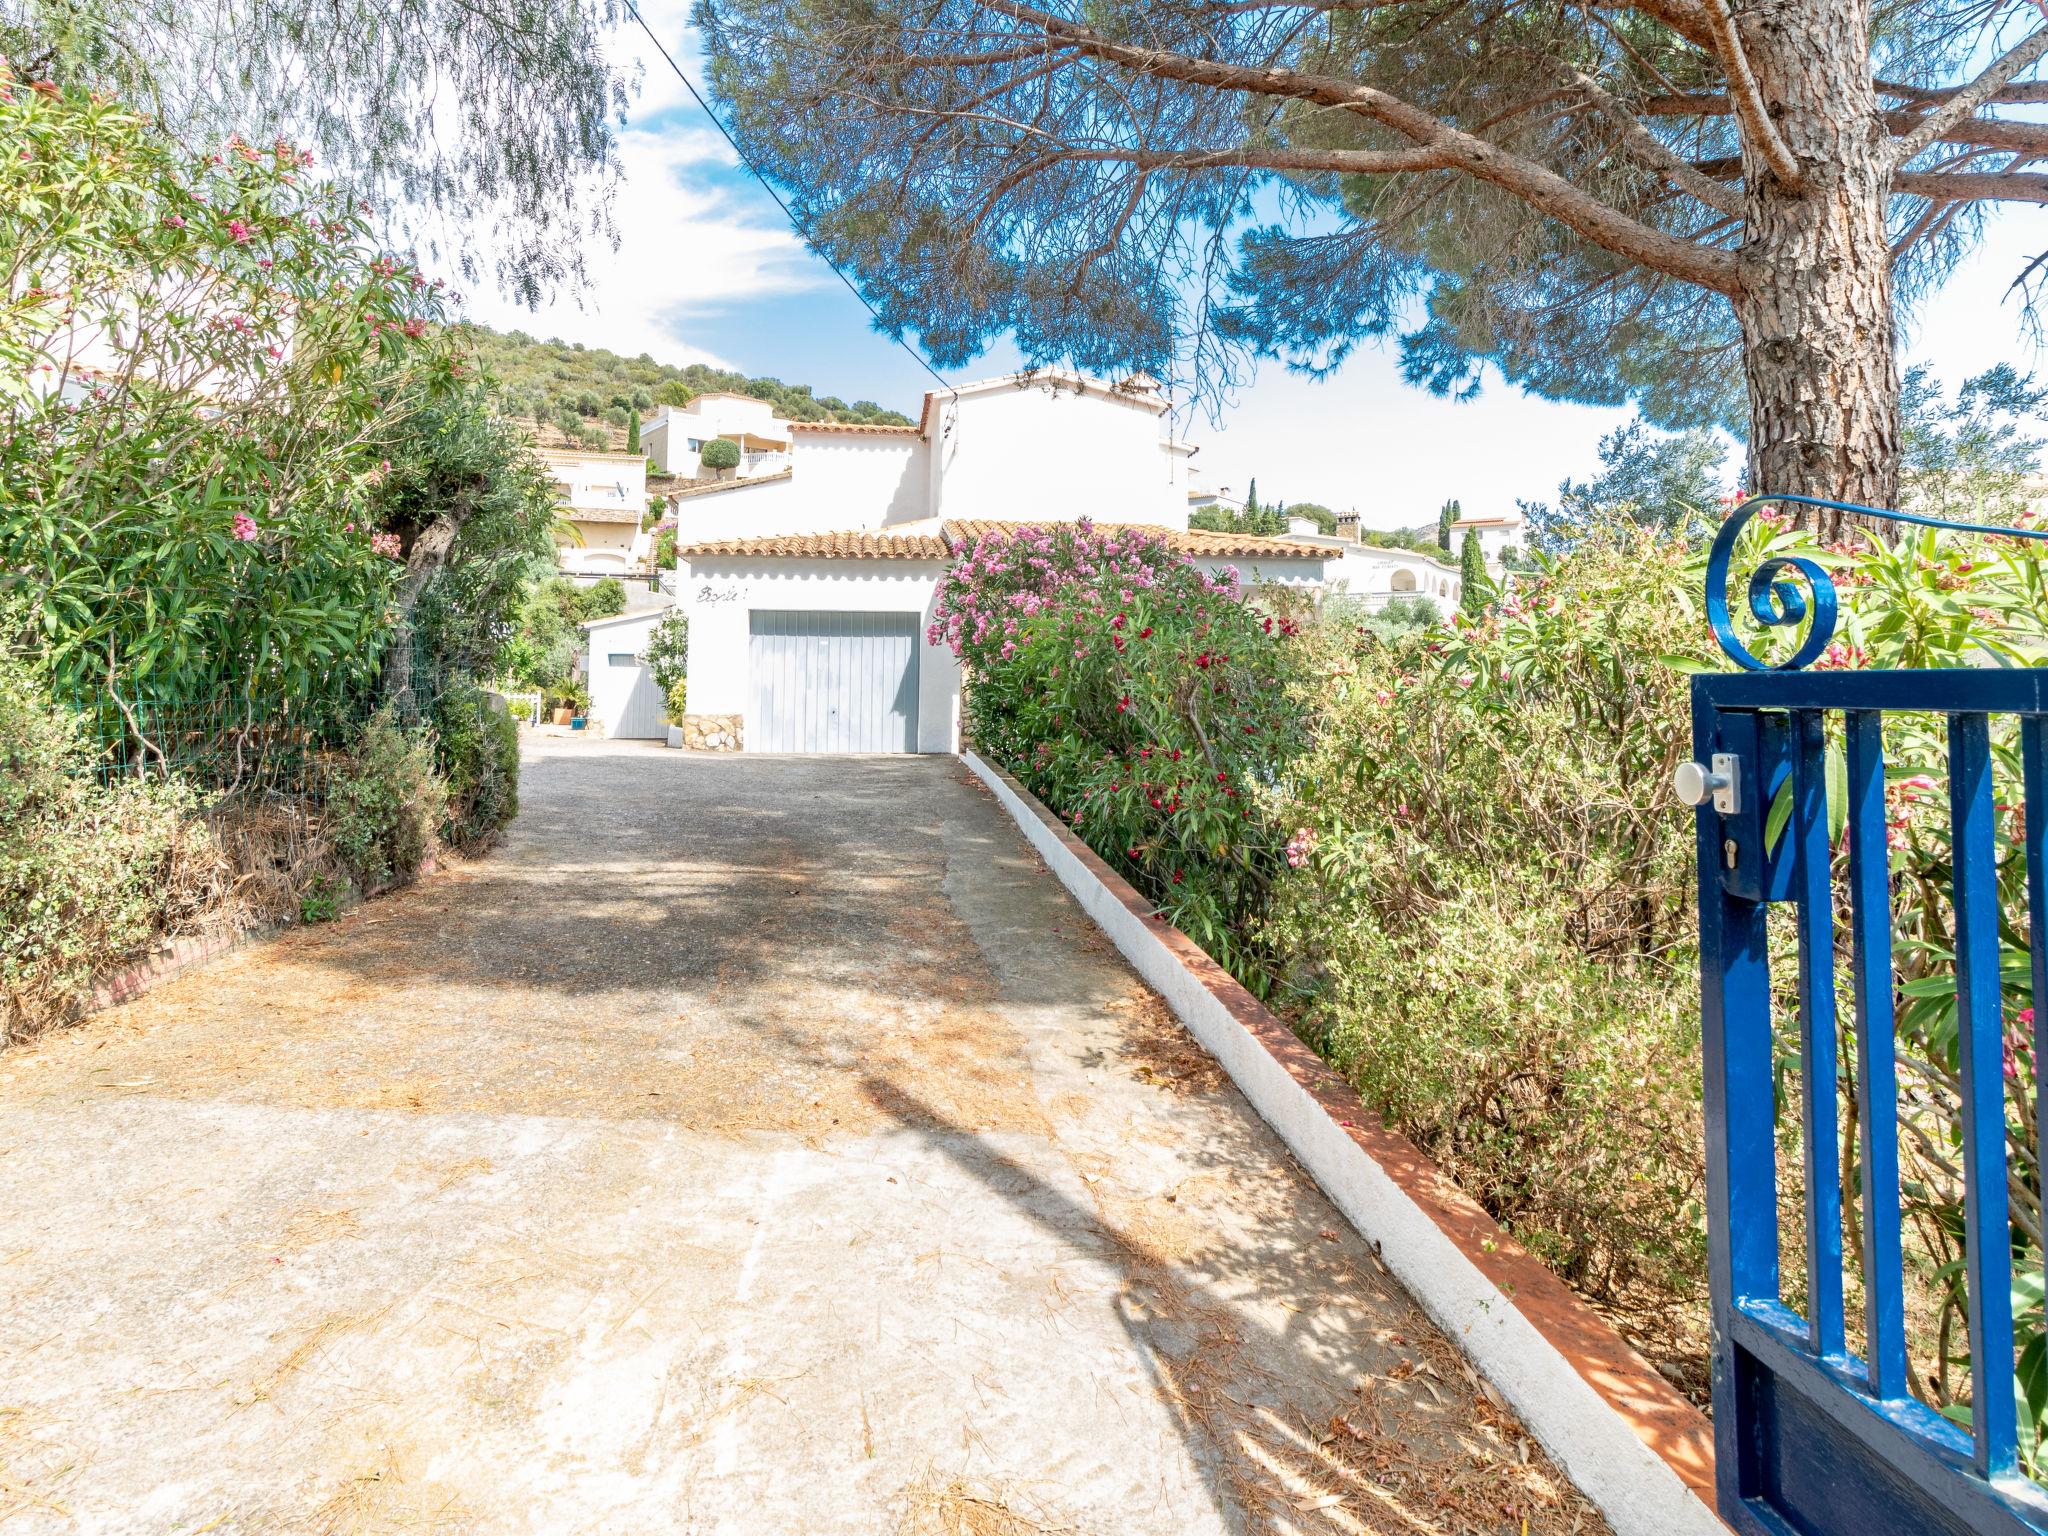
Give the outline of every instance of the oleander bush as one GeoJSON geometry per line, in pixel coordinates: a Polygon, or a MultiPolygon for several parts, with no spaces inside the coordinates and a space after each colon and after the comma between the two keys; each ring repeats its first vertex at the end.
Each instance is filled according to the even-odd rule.
{"type": "Polygon", "coordinates": [[[1246,602],[1234,578],[1213,578],[1170,551],[1162,540],[1127,529],[1101,533],[1082,523],[984,535],[947,577],[936,605],[931,639],[952,643],[969,670],[968,723],[975,745],[1009,767],[1182,928],[1261,993],[1272,983],[1273,956],[1257,925],[1273,883],[1285,866],[1286,832],[1276,813],[1276,793],[1308,738],[1286,688],[1297,624],[1272,618],[1246,602]]]}
{"type": "MultiPolygon", "coordinates": [[[[1204,576],[1157,545],[1081,527],[986,540],[948,579],[934,631],[964,658],[974,744],[1014,772],[1179,924],[1274,1005],[1388,1117],[1582,1292],[1607,1308],[1676,1381],[1704,1396],[1705,1276],[1693,818],[1670,798],[1671,770],[1691,754],[1687,674],[1726,667],[1702,616],[1703,552],[1635,528],[1612,529],[1525,574],[1481,612],[1411,631],[1370,622],[1341,600],[1303,616],[1298,598],[1204,576]]],[[[1969,1416],[1956,1024],[1943,725],[1939,717],[1893,714],[1885,727],[1914,1390],[1951,1416],[1969,1416]]],[[[2008,536],[1862,535],[1827,548],[1766,512],[1743,535],[1734,596],[1762,559],[1798,554],[1834,573],[1843,619],[1818,667],[2032,666],[2048,663],[2048,546],[2008,536]]],[[[2008,1121],[2026,1449],[2032,1462],[2048,1417],[2048,1348],[2039,1285],[2042,1219],[2016,727],[1996,725],[1993,761],[2000,802],[2008,1121]]],[[[1799,1242],[1798,1037],[1788,924],[1775,924],[1782,1202],[1788,1243],[1799,1242]]],[[[1767,660],[1785,656],[1800,635],[1743,622],[1747,643],[1767,660]]],[[[1845,1208],[1857,1209],[1858,1127],[1844,1116],[1845,1208]]],[[[1853,1032],[1843,984],[1842,1099],[1852,1104],[1853,1032]]],[[[1832,780],[1844,780],[1839,734],[1827,743],[1832,780]]],[[[1839,788],[1831,837],[1845,862],[1839,788]]],[[[1783,798],[1766,824],[1781,837],[1783,798]]],[[[1803,1301],[1796,1265],[1786,1299],[1803,1301]]]]}

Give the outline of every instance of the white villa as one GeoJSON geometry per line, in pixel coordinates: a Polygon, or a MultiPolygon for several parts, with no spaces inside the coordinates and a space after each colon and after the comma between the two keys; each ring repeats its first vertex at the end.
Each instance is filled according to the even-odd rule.
{"type": "Polygon", "coordinates": [[[1461,518],[1452,524],[1453,550],[1461,549],[1464,535],[1469,531],[1477,534],[1485,562],[1490,572],[1497,577],[1502,569],[1506,550],[1520,545],[1524,520],[1518,509],[1506,513],[1461,518]]]}
{"type": "Polygon", "coordinates": [[[560,570],[573,577],[619,576],[648,569],[654,537],[640,528],[649,504],[645,455],[597,450],[541,450],[539,454],[559,483],[560,517],[575,530],[575,538],[557,538],[560,570]]]}
{"type": "Polygon", "coordinates": [[[746,479],[777,472],[790,467],[791,423],[778,417],[772,404],[733,392],[711,391],[694,396],[684,407],[664,406],[642,430],[641,443],[659,473],[694,478],[715,474],[734,479],[746,479]],[[720,437],[733,441],[740,451],[740,462],[736,469],[715,472],[703,468],[700,456],[705,444],[720,437]]]}
{"type": "Polygon", "coordinates": [[[791,422],[787,468],[726,483],[688,487],[670,497],[678,523],[678,603],[690,617],[688,746],[730,741],[745,751],[951,752],[959,746],[959,675],[951,650],[926,638],[938,585],[959,552],[989,528],[1083,519],[1153,528],[1212,573],[1235,567],[1246,580],[1320,587],[1335,553],[1328,542],[1192,531],[1188,527],[1190,445],[1172,437],[1158,383],[1141,374],[1114,384],[1063,371],[1037,370],[926,393],[918,423],[905,427],[791,422]]]}

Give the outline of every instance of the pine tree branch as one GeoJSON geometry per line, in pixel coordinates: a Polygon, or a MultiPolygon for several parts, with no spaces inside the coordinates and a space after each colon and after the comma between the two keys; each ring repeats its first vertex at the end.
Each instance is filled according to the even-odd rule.
{"type": "Polygon", "coordinates": [[[2026,37],[1989,66],[1977,77],[1924,117],[1891,148],[1894,166],[1904,164],[1975,112],[2018,73],[2048,53],[2048,25],[2026,37]]]}
{"type": "MultiPolygon", "coordinates": [[[[1935,142],[2030,154],[2048,154],[2048,123],[1970,117],[1937,134],[1935,142]]],[[[1624,107],[1648,117],[1726,116],[1733,110],[1727,96],[1716,93],[1689,93],[1649,96],[1624,107]]],[[[1897,107],[1879,115],[1891,133],[1905,135],[1925,121],[1925,114],[1897,107]]]]}
{"type": "Polygon", "coordinates": [[[1597,199],[1548,168],[1455,127],[1389,92],[1350,80],[1301,72],[1278,66],[1237,65],[1111,39],[1089,27],[1043,12],[1018,0],[978,0],[982,5],[1095,57],[1135,73],[1250,95],[1299,100],[1350,111],[1388,127],[1418,147],[1442,154],[1446,166],[1482,180],[1566,225],[1594,244],[1657,271],[1729,295],[1738,282],[1734,255],[1726,250],[1701,245],[1654,228],[1597,199]]]}
{"type": "Polygon", "coordinates": [[[1743,210],[1743,199],[1725,185],[1695,171],[1685,160],[1647,130],[1640,121],[1586,73],[1568,65],[1563,66],[1582,92],[1620,133],[1625,145],[1638,160],[1667,178],[1676,187],[1721,212],[1739,215],[1743,210]]]}
{"type": "Polygon", "coordinates": [[[1726,0],[1705,0],[1706,19],[1713,35],[1715,50],[1727,74],[1736,118],[1776,178],[1792,191],[1803,189],[1804,175],[1769,115],[1738,34],[1726,0]]]}

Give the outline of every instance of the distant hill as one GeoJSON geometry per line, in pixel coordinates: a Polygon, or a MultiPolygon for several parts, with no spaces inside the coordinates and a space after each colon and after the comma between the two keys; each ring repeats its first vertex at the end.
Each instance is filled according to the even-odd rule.
{"type": "Polygon", "coordinates": [[[542,444],[624,448],[630,412],[636,408],[647,421],[661,404],[681,405],[697,394],[711,390],[741,393],[772,403],[786,420],[905,425],[909,418],[867,399],[850,403],[833,396],[816,396],[809,385],[789,384],[775,378],[754,378],[697,364],[681,367],[659,363],[646,353],[627,359],[607,350],[553,339],[538,340],[520,331],[502,332],[467,322],[457,328],[481,363],[496,377],[513,412],[532,421],[542,444]]]}

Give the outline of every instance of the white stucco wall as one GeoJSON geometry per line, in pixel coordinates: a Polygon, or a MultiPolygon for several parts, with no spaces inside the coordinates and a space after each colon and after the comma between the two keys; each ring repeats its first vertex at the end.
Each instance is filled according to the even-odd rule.
{"type": "Polygon", "coordinates": [[[934,401],[934,457],[934,495],[930,516],[1004,520],[1070,520],[1086,515],[1102,521],[1143,522],[1184,529],[1187,521],[1185,455],[1167,445],[1163,405],[1155,398],[1079,392],[1071,385],[1032,380],[934,401]]]}
{"type": "Polygon", "coordinates": [[[582,535],[581,544],[557,540],[558,565],[565,573],[598,570],[616,572],[634,564],[644,536],[635,523],[572,520],[582,535]]]}
{"type": "Polygon", "coordinates": [[[796,503],[808,517],[813,509],[842,519],[821,526],[866,530],[929,517],[928,445],[920,438],[906,433],[868,434],[806,432],[800,424],[793,429],[796,503]]]}
{"type": "Polygon", "coordinates": [[[1434,603],[1445,614],[1458,606],[1463,580],[1455,567],[1415,552],[1352,544],[1344,547],[1341,557],[1328,561],[1326,582],[1334,590],[1341,582],[1343,590],[1377,607],[1394,598],[1424,598],[1434,603]],[[1396,573],[1403,573],[1414,582],[1414,587],[1396,586],[1396,573]]]}
{"type": "Polygon", "coordinates": [[[797,437],[789,477],[737,483],[733,489],[682,497],[674,502],[681,546],[714,540],[784,534],[875,529],[927,517],[928,447],[921,439],[906,435],[812,434],[797,437]]]}
{"type": "Polygon", "coordinates": [[[643,456],[592,451],[585,453],[562,450],[544,450],[540,456],[558,482],[558,499],[565,508],[629,508],[639,512],[647,507],[646,462],[643,456]]]}
{"type": "Polygon", "coordinates": [[[1228,559],[1197,556],[1192,562],[1212,576],[1221,576],[1225,571],[1234,569],[1241,583],[1247,587],[1266,585],[1309,588],[1325,585],[1327,568],[1331,562],[1293,559],[1282,561],[1261,562],[1247,558],[1228,559]]]}
{"type": "Polygon", "coordinates": [[[959,749],[959,669],[948,646],[927,644],[923,637],[946,562],[935,560],[751,560],[706,558],[684,562],[678,582],[678,603],[689,616],[689,710],[692,715],[741,715],[746,743],[758,738],[751,712],[749,613],[772,610],[917,614],[919,629],[918,751],[938,754],[959,749]]]}

